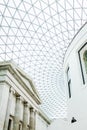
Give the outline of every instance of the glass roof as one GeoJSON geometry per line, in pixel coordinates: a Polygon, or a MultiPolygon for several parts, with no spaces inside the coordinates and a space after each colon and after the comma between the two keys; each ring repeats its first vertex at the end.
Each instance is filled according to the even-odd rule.
{"type": "Polygon", "coordinates": [[[84,23],[86,22],[87,18],[87,0],[0,0],[0,61],[3,61],[12,60],[17,63],[17,65],[21,67],[29,76],[31,76],[36,85],[37,90],[38,89],[42,102],[41,108],[51,119],[56,118],[62,118],[66,117],[66,109],[67,109],[66,105],[65,90],[63,82],[63,72],[62,74],[63,66],[63,61],[65,53],[72,39],[77,32],[84,23]]]}

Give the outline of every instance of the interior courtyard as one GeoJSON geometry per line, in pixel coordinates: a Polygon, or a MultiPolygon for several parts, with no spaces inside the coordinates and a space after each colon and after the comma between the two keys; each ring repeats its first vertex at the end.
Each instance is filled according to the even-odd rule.
{"type": "Polygon", "coordinates": [[[87,91],[87,54],[87,0],[0,0],[0,130],[87,130],[87,91]]]}

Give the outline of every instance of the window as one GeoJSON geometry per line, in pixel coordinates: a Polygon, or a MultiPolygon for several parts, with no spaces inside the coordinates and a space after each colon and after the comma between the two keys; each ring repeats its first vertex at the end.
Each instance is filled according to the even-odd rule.
{"type": "Polygon", "coordinates": [[[12,121],[13,123],[12,119],[9,119],[8,126],[8,130],[12,130],[12,121]]]}
{"type": "Polygon", "coordinates": [[[20,121],[19,126],[19,130],[22,130],[22,123],[20,121]]]}
{"type": "Polygon", "coordinates": [[[83,57],[85,68],[86,74],[87,72],[87,50],[86,50],[83,55],[83,57]]]}
{"type": "Polygon", "coordinates": [[[80,64],[81,71],[83,82],[84,85],[87,81],[87,43],[85,43],[80,49],[78,52],[80,64]]]}
{"type": "Polygon", "coordinates": [[[71,98],[71,85],[70,72],[69,68],[68,66],[67,73],[67,80],[68,86],[69,98],[71,98]]]}

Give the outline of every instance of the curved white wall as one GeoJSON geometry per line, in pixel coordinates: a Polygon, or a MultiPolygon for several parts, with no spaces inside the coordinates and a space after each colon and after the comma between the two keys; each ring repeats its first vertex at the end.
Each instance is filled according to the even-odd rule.
{"type": "Polygon", "coordinates": [[[65,120],[61,119],[57,119],[55,120],[54,120],[48,128],[48,130],[67,130],[68,126],[68,122],[65,120]]]}
{"type": "Polygon", "coordinates": [[[68,119],[66,121],[62,120],[56,120],[49,126],[48,130],[59,130],[86,130],[87,128],[87,83],[85,84],[83,84],[81,69],[80,64],[78,53],[79,49],[87,42],[87,24],[85,24],[75,37],[73,40],[66,53],[64,63],[64,74],[66,90],[67,97],[68,115],[68,119]],[[66,71],[69,66],[70,70],[71,86],[71,98],[69,98],[68,90],[68,86],[67,81],[66,71]],[[78,121],[74,123],[71,123],[71,121],[72,117],[76,117],[74,118],[78,121]]]}
{"type": "Polygon", "coordinates": [[[65,57],[64,65],[65,79],[66,88],[67,92],[68,106],[68,117],[69,121],[72,117],[74,117],[79,121],[87,119],[87,83],[84,85],[83,83],[81,70],[80,65],[79,57],[78,52],[81,47],[87,42],[87,23],[80,31],[74,39],[71,44],[70,47],[69,47],[65,57]],[[66,70],[69,65],[70,70],[71,84],[71,96],[72,94],[71,98],[68,98],[68,89],[66,75],[66,70]]]}
{"type": "Polygon", "coordinates": [[[65,81],[67,93],[68,109],[68,121],[70,122],[73,116],[78,121],[72,125],[71,124],[71,129],[73,129],[73,130],[77,128],[77,126],[79,130],[85,129],[83,130],[87,129],[87,122],[86,124],[87,120],[87,83],[83,84],[82,74],[81,69],[79,58],[78,52],[83,45],[87,42],[87,25],[86,23],[82,29],[81,29],[73,40],[70,46],[67,51],[65,58],[64,65],[65,81]],[[71,85],[71,96],[72,94],[71,98],[68,98],[68,87],[66,77],[66,70],[69,65],[70,69],[71,85]]]}

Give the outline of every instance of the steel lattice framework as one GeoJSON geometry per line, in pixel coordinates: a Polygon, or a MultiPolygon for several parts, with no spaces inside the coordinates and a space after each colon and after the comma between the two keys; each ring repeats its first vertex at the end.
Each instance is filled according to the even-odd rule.
{"type": "Polygon", "coordinates": [[[33,81],[34,81],[39,92],[41,98],[43,102],[41,106],[40,106],[43,111],[51,118],[67,117],[66,116],[66,99],[64,86],[63,79],[62,68],[63,70],[63,61],[65,53],[72,39],[77,32],[84,23],[86,22],[87,18],[87,0],[0,0],[0,61],[3,61],[12,60],[16,62],[18,66],[20,66],[28,75],[32,77],[33,81]]]}

